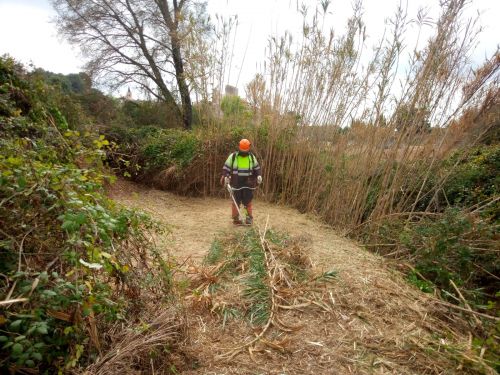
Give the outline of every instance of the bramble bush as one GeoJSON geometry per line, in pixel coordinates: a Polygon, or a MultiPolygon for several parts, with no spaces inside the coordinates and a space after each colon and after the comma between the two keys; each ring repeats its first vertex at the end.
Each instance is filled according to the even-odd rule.
{"type": "Polygon", "coordinates": [[[193,159],[198,155],[201,143],[196,134],[179,129],[165,129],[152,126],[146,126],[138,128],[113,127],[105,131],[108,138],[112,143],[112,147],[108,149],[108,155],[111,165],[127,177],[132,177],[136,178],[145,175],[152,175],[170,167],[174,166],[181,170],[190,164],[193,159]]]}
{"type": "MultiPolygon", "coordinates": [[[[486,146],[486,145],[476,147],[469,151],[464,157],[463,153],[457,152],[446,161],[444,167],[445,170],[453,168],[451,173],[445,184],[443,189],[445,198],[451,205],[466,208],[476,205],[487,204],[491,200],[497,198],[500,191],[500,176],[498,172],[500,169],[500,144],[486,146]],[[455,168],[452,167],[457,164],[455,168]]],[[[500,208],[498,203],[496,204],[490,204],[486,209],[481,211],[483,216],[490,216],[492,220],[500,220],[500,208]]]]}
{"type": "Polygon", "coordinates": [[[480,304],[487,295],[493,296],[500,288],[496,275],[500,274],[500,263],[495,255],[498,248],[498,236],[497,231],[500,215],[500,206],[498,199],[500,188],[500,178],[497,173],[500,168],[500,144],[479,146],[466,152],[457,152],[444,161],[430,180],[433,184],[442,176],[446,176],[445,182],[436,197],[437,203],[433,205],[434,211],[416,215],[414,220],[408,221],[406,216],[389,218],[382,223],[374,233],[370,227],[365,234],[367,239],[376,237],[376,243],[386,244],[384,248],[378,249],[383,253],[393,253],[411,260],[420,274],[440,288],[448,290],[449,280],[453,280],[470,292],[468,297],[480,304]],[[393,243],[392,247],[386,245],[393,243]]]}
{"type": "Polygon", "coordinates": [[[137,315],[145,306],[146,294],[168,295],[168,280],[159,276],[165,263],[148,241],[148,232],[160,229],[147,215],[120,208],[105,196],[103,186],[112,179],[105,175],[103,166],[104,150],[110,144],[105,138],[73,127],[53,104],[50,95],[52,89],[43,82],[29,78],[23,67],[10,58],[0,58],[0,223],[0,290],[3,300],[0,312],[0,372],[35,371],[52,373],[65,371],[92,361],[107,344],[103,339],[106,327],[137,315]]]}

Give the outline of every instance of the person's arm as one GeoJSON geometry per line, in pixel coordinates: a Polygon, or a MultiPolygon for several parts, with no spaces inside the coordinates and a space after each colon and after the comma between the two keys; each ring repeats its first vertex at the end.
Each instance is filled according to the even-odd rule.
{"type": "Polygon", "coordinates": [[[234,154],[230,154],[223,166],[222,170],[222,174],[220,180],[220,184],[225,186],[226,185],[229,183],[229,178],[231,171],[232,155],[234,154]]]}
{"type": "Polygon", "coordinates": [[[230,154],[223,166],[222,171],[222,177],[227,177],[230,175],[232,166],[231,165],[233,157],[233,154],[230,154]]]}
{"type": "Polygon", "coordinates": [[[261,184],[262,182],[262,173],[261,168],[255,156],[253,156],[254,165],[253,166],[253,173],[257,176],[257,180],[258,184],[261,184]]]}

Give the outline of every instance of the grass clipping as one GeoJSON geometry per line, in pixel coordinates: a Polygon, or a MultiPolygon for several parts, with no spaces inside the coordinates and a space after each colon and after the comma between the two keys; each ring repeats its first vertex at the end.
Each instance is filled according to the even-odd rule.
{"type": "Polygon", "coordinates": [[[267,226],[263,231],[252,229],[240,236],[214,241],[202,267],[191,267],[191,285],[195,288],[187,298],[192,300],[193,306],[198,309],[208,309],[221,317],[223,327],[231,320],[240,318],[248,321],[255,336],[235,347],[228,348],[216,356],[216,361],[229,360],[245,350],[254,360],[254,353],[269,349],[285,352],[285,340],[279,340],[280,333],[294,332],[302,328],[301,324],[297,325],[286,321],[283,312],[300,309],[313,305],[330,312],[332,307],[325,300],[325,288],[321,286],[335,279],[336,274],[333,270],[317,275],[311,274],[311,261],[304,251],[305,238],[291,239],[286,236],[267,229],[267,226]],[[275,328],[271,334],[271,327],[275,328]]]}
{"type": "Polygon", "coordinates": [[[110,349],[93,364],[86,369],[83,375],[103,375],[126,374],[135,373],[130,369],[136,369],[138,374],[141,371],[167,371],[172,365],[172,352],[184,338],[186,326],[183,318],[174,308],[158,311],[152,315],[157,317],[150,323],[143,323],[139,326],[135,326],[124,329],[120,326],[116,326],[116,331],[113,335],[113,342],[110,349]]]}
{"type": "Polygon", "coordinates": [[[271,230],[251,229],[225,237],[220,236],[215,240],[202,265],[188,266],[189,286],[185,294],[192,323],[190,349],[197,357],[201,366],[193,375],[210,370],[237,374],[257,370],[267,373],[373,373],[438,374],[457,371],[464,374],[491,373],[489,367],[473,352],[464,321],[458,317],[451,318],[444,307],[435,299],[402,282],[401,278],[376,264],[366,269],[366,263],[357,263],[357,257],[350,259],[352,264],[338,264],[339,273],[331,268],[318,269],[313,266],[307,254],[310,247],[307,238],[292,238],[271,230]]]}

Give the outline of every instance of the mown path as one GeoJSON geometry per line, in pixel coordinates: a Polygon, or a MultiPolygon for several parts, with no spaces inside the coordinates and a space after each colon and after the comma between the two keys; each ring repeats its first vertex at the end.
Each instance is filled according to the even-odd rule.
{"type": "MultiPolygon", "coordinates": [[[[283,354],[266,349],[255,358],[243,353],[226,363],[213,362],[214,354],[248,337],[241,326],[223,329],[210,314],[192,315],[195,321],[190,334],[190,355],[197,358],[197,369],[184,369],[183,373],[197,374],[420,374],[454,373],[457,365],[438,344],[459,349],[466,348],[468,338],[443,320],[443,310],[432,297],[424,294],[404,281],[402,275],[388,267],[384,259],[365,250],[349,239],[343,238],[317,220],[289,208],[265,203],[257,200],[254,208],[256,225],[263,226],[268,218],[271,228],[308,239],[313,268],[318,272],[334,269],[338,272],[338,280],[329,292],[332,310],[301,311],[289,318],[303,322],[304,326],[300,331],[286,336],[289,350],[283,354]]],[[[125,206],[142,209],[167,226],[171,230],[160,242],[175,256],[181,259],[189,257],[196,263],[200,263],[217,234],[237,230],[245,231],[246,227],[234,227],[230,220],[230,206],[229,199],[179,197],[171,193],[148,188],[120,179],[109,191],[111,197],[125,206]]]]}
{"type": "MultiPolygon", "coordinates": [[[[151,214],[156,219],[166,224],[170,232],[166,237],[166,244],[173,255],[180,257],[191,256],[194,260],[199,261],[204,257],[214,238],[218,233],[236,230],[244,231],[246,227],[236,227],[231,223],[230,212],[230,199],[202,198],[181,197],[168,192],[148,188],[123,180],[119,180],[110,188],[110,196],[115,200],[126,206],[140,209],[151,214]]],[[[312,250],[310,255],[313,261],[318,267],[336,264],[338,270],[349,258],[349,268],[353,267],[353,262],[359,263],[360,267],[367,261],[367,255],[372,263],[375,257],[362,250],[351,241],[337,235],[333,230],[307,215],[300,213],[294,209],[270,204],[256,200],[254,201],[255,221],[256,225],[264,226],[269,215],[269,224],[273,229],[286,232],[294,236],[302,236],[309,237],[312,241],[312,250]]]]}

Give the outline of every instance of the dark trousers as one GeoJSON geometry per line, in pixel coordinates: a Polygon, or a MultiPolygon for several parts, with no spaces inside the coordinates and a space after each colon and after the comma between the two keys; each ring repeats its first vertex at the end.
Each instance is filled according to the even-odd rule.
{"type": "MultiPolygon", "coordinates": [[[[240,189],[242,190],[237,190],[233,191],[234,197],[238,207],[243,203],[247,210],[248,216],[253,217],[252,207],[253,191],[254,190],[248,189],[240,189]]],[[[233,218],[237,218],[238,216],[238,211],[233,202],[232,205],[232,214],[233,218]]]]}
{"type": "Polygon", "coordinates": [[[253,197],[253,190],[244,188],[240,190],[235,190],[233,193],[237,204],[240,205],[242,202],[244,206],[246,206],[252,201],[253,197]]]}

